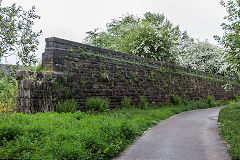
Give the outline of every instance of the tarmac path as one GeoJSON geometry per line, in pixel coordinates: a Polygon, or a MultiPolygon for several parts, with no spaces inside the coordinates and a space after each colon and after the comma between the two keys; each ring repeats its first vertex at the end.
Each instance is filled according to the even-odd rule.
{"type": "Polygon", "coordinates": [[[147,131],[144,135],[140,137],[119,156],[116,160],[230,160],[230,159],[227,153],[227,147],[222,141],[218,131],[218,114],[221,107],[207,109],[197,110],[181,113],[171,117],[166,120],[162,121],[156,126],[147,131]]]}

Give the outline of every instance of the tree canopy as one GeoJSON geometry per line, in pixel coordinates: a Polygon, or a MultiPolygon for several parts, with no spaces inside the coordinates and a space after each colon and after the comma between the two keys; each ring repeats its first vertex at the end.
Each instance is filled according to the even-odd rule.
{"type": "Polygon", "coordinates": [[[148,12],[144,14],[143,18],[139,18],[136,16],[128,14],[123,16],[119,19],[114,19],[107,25],[107,29],[104,31],[99,29],[95,29],[94,31],[87,32],[87,37],[85,38],[85,42],[92,45],[104,48],[121,52],[128,53],[136,55],[143,57],[174,63],[176,62],[176,55],[183,53],[186,47],[193,43],[193,39],[189,37],[186,31],[184,32],[180,31],[179,26],[175,26],[162,14],[148,12]]]}
{"type": "Polygon", "coordinates": [[[211,73],[216,74],[222,74],[222,75],[226,74],[229,69],[229,65],[226,61],[226,57],[225,59],[223,49],[206,41],[202,42],[198,40],[198,41],[193,43],[188,47],[186,48],[185,53],[184,55],[180,55],[178,58],[178,64],[185,67],[189,67],[193,69],[211,73]]]}
{"type": "Polygon", "coordinates": [[[239,74],[240,70],[240,23],[240,0],[232,0],[224,1],[226,0],[221,0],[221,5],[226,8],[228,15],[223,18],[228,22],[221,24],[222,28],[224,31],[224,33],[222,37],[218,36],[215,36],[215,39],[223,46],[226,53],[226,58],[231,64],[230,68],[231,67],[233,72],[239,74]]]}
{"type": "Polygon", "coordinates": [[[35,52],[39,43],[38,39],[37,38],[41,35],[41,31],[37,32],[32,31],[32,27],[34,24],[34,20],[40,18],[40,16],[36,15],[35,12],[35,7],[33,6],[29,11],[25,11],[21,6],[17,6],[16,4],[12,4],[11,6],[7,7],[3,7],[2,4],[2,0],[0,0],[0,55],[0,59],[1,61],[2,57],[7,57],[13,55],[17,55],[20,59],[17,63],[21,62],[24,65],[28,65],[35,64],[36,62],[36,57],[35,52]]]}

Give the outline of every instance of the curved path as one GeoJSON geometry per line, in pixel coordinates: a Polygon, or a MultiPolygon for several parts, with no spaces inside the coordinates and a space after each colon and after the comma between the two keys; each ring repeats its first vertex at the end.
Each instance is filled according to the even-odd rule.
{"type": "Polygon", "coordinates": [[[163,121],[159,124],[148,131],[141,137],[135,141],[133,145],[132,145],[117,158],[119,160],[229,160],[227,152],[227,147],[223,143],[218,132],[217,124],[218,114],[221,108],[220,107],[214,108],[185,112],[174,116],[168,119],[163,121]]]}

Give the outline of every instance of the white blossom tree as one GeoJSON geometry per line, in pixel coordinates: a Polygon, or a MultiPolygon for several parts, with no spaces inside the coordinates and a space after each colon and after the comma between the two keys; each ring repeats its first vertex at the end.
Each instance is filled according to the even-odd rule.
{"type": "Polygon", "coordinates": [[[222,49],[221,48],[206,41],[202,42],[198,40],[198,41],[192,44],[188,47],[186,48],[185,53],[186,54],[178,56],[177,60],[179,65],[186,67],[190,67],[190,68],[198,70],[215,74],[221,74],[223,75],[227,73],[229,69],[229,64],[226,60],[225,55],[222,49]]]}

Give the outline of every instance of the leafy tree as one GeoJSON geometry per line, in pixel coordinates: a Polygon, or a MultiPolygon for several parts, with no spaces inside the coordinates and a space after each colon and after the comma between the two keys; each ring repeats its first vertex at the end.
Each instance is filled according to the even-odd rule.
{"type": "Polygon", "coordinates": [[[189,67],[193,69],[211,73],[216,74],[226,74],[229,69],[229,65],[226,61],[223,50],[221,48],[206,41],[202,42],[201,41],[197,41],[186,48],[185,53],[184,55],[180,55],[178,58],[178,64],[185,67],[189,67]]]}
{"type": "Polygon", "coordinates": [[[99,29],[95,29],[94,31],[87,32],[87,36],[84,41],[89,44],[104,48],[121,52],[128,53],[148,58],[175,63],[176,55],[183,53],[185,48],[193,42],[193,39],[188,36],[186,32],[180,32],[179,26],[175,26],[162,14],[157,14],[149,12],[145,13],[143,18],[139,18],[136,16],[130,15],[126,15],[118,20],[114,19],[111,23],[107,24],[107,31],[99,31],[99,29]]]}
{"type": "Polygon", "coordinates": [[[221,5],[226,8],[228,15],[223,18],[226,20],[227,20],[227,22],[221,24],[222,28],[224,31],[224,33],[222,37],[216,36],[214,36],[217,41],[225,48],[226,56],[227,60],[231,63],[230,67],[231,67],[233,72],[239,74],[240,68],[240,33],[239,35],[240,29],[240,0],[228,0],[227,2],[223,0],[221,0],[221,5]]]}
{"type": "Polygon", "coordinates": [[[2,0],[0,0],[0,55],[0,60],[4,57],[8,57],[12,55],[16,55],[19,57],[20,61],[23,65],[28,65],[35,64],[36,62],[36,57],[34,52],[37,50],[37,45],[38,47],[39,42],[37,38],[41,35],[41,31],[37,32],[32,31],[32,27],[34,24],[34,20],[40,18],[39,16],[35,14],[35,7],[33,6],[29,11],[25,11],[21,6],[17,6],[16,4],[13,4],[9,7],[3,7],[1,3],[2,3],[2,0]]]}

